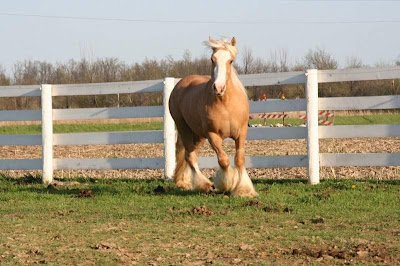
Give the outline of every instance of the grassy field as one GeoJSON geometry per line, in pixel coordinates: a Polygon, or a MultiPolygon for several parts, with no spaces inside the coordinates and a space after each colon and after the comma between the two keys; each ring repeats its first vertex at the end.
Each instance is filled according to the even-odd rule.
{"type": "MultiPolygon", "coordinates": [[[[334,118],[329,118],[328,121],[334,121],[334,125],[358,125],[381,124],[400,124],[400,114],[392,113],[394,114],[380,114],[370,115],[348,116],[338,116],[334,118]]],[[[285,125],[290,124],[294,126],[299,126],[297,125],[305,124],[305,121],[298,119],[290,118],[285,119],[285,125]]],[[[274,125],[278,123],[282,123],[282,119],[269,119],[266,121],[267,125],[272,124],[274,125]]],[[[264,119],[252,119],[250,124],[264,124],[264,119]]],[[[324,117],[320,117],[320,119],[325,119],[324,117]]]]}
{"type": "MultiPolygon", "coordinates": [[[[54,133],[67,133],[90,132],[97,132],[120,131],[129,131],[152,130],[158,130],[163,128],[162,122],[151,122],[149,123],[129,123],[107,124],[103,123],[99,124],[92,123],[84,124],[57,124],[53,126],[54,133]]],[[[14,125],[12,126],[0,126],[0,134],[41,134],[41,125],[14,125]]]]}
{"type": "MultiPolygon", "coordinates": [[[[148,123],[128,123],[108,124],[104,123],[98,124],[94,123],[82,124],[58,124],[54,125],[54,133],[92,132],[123,131],[150,130],[160,130],[163,126],[162,122],[152,122],[148,123]]],[[[400,124],[400,114],[394,113],[392,114],[380,114],[356,116],[341,116],[335,117],[334,122],[335,125],[355,125],[378,124],[400,124]]],[[[41,125],[15,125],[11,126],[0,126],[0,134],[40,134],[41,130],[41,125]]],[[[289,118],[285,120],[285,124],[291,124],[295,126],[302,124],[305,122],[299,119],[289,118]]],[[[272,124],[282,123],[282,119],[267,119],[267,125],[272,124]]],[[[249,121],[252,124],[263,124],[263,119],[254,119],[249,121]]],[[[328,119],[332,121],[332,118],[328,119]]]]}
{"type": "MultiPolygon", "coordinates": [[[[262,179],[253,180],[260,197],[251,200],[231,197],[221,194],[210,194],[180,191],[170,182],[152,179],[66,179],[64,183],[48,186],[41,184],[40,177],[26,176],[16,179],[0,175],[0,265],[48,264],[53,265],[201,265],[212,264],[216,265],[323,264],[400,264],[400,180],[382,180],[328,179],[315,186],[307,185],[303,179],[278,180],[262,179]]],[[[66,124],[54,125],[54,133],[149,130],[162,129],[162,122],[146,123],[94,124],[66,124]]],[[[335,117],[335,125],[362,124],[400,124],[400,114],[382,114],[375,115],[335,117]]],[[[40,134],[40,125],[0,126],[0,134],[40,134]]],[[[288,119],[286,123],[302,123],[297,119],[288,119]]],[[[281,120],[268,120],[268,124],[281,123],[281,120]]],[[[262,123],[261,119],[251,123],[262,123]]]]}
{"type": "Polygon", "coordinates": [[[113,180],[75,179],[63,185],[48,187],[40,183],[40,179],[29,176],[16,180],[1,176],[0,184],[0,265],[7,265],[40,263],[54,265],[122,265],[132,264],[149,265],[201,265],[210,264],[221,265],[236,264],[245,265],[280,264],[326,264],[365,263],[395,264],[400,262],[400,181],[327,180],[316,186],[306,185],[303,180],[256,180],[256,188],[260,196],[253,200],[230,197],[222,194],[208,194],[179,191],[173,183],[161,180],[113,180]]]}

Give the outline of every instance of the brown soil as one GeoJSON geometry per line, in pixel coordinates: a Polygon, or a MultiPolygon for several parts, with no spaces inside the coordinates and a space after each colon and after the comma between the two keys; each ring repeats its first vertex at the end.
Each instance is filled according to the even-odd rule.
{"type": "Polygon", "coordinates": [[[373,244],[362,244],[344,248],[340,248],[336,246],[323,246],[315,247],[310,245],[306,247],[292,249],[292,250],[286,253],[286,255],[297,257],[304,257],[316,259],[320,262],[324,261],[327,262],[337,259],[342,260],[342,262],[346,264],[358,262],[363,261],[364,263],[366,262],[382,264],[390,264],[396,261],[399,257],[395,258],[389,254],[392,252],[386,249],[386,248],[379,245],[373,244]]]}

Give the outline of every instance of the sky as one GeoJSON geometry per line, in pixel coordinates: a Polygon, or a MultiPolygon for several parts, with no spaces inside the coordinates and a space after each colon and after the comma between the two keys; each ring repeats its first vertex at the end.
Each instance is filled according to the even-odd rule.
{"type": "Polygon", "coordinates": [[[393,63],[400,55],[400,0],[257,0],[212,0],[191,1],[165,0],[112,0],[2,0],[0,7],[0,65],[9,70],[15,62],[26,59],[43,60],[50,62],[64,62],[70,59],[115,57],[127,63],[140,62],[147,58],[163,59],[169,56],[179,60],[186,49],[195,57],[210,53],[201,43],[210,36],[216,39],[223,37],[236,37],[239,53],[245,46],[253,51],[253,55],[267,59],[272,51],[285,48],[292,62],[299,60],[309,49],[319,47],[323,48],[333,55],[343,67],[348,56],[355,56],[361,58],[363,63],[372,65],[378,62],[393,63]]]}

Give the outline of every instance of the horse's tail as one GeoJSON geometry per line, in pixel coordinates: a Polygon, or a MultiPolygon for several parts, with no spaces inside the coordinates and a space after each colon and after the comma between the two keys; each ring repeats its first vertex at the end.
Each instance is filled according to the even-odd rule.
{"type": "Polygon", "coordinates": [[[178,184],[183,182],[181,181],[184,181],[184,175],[186,168],[187,170],[188,165],[187,161],[185,159],[185,149],[180,135],[178,132],[178,135],[176,145],[176,166],[173,177],[174,181],[178,184]]]}

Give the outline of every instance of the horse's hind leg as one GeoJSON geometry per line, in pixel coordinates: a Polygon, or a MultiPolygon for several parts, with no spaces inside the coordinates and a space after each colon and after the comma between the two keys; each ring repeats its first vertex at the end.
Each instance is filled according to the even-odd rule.
{"type": "Polygon", "coordinates": [[[209,179],[202,174],[199,168],[197,158],[197,152],[198,148],[202,146],[205,140],[194,134],[191,130],[186,124],[180,125],[177,124],[178,131],[180,135],[183,145],[185,149],[185,160],[187,163],[187,167],[183,171],[182,175],[177,179],[175,181],[178,187],[181,187],[187,189],[206,191],[210,191],[212,188],[212,184],[209,179]]]}

